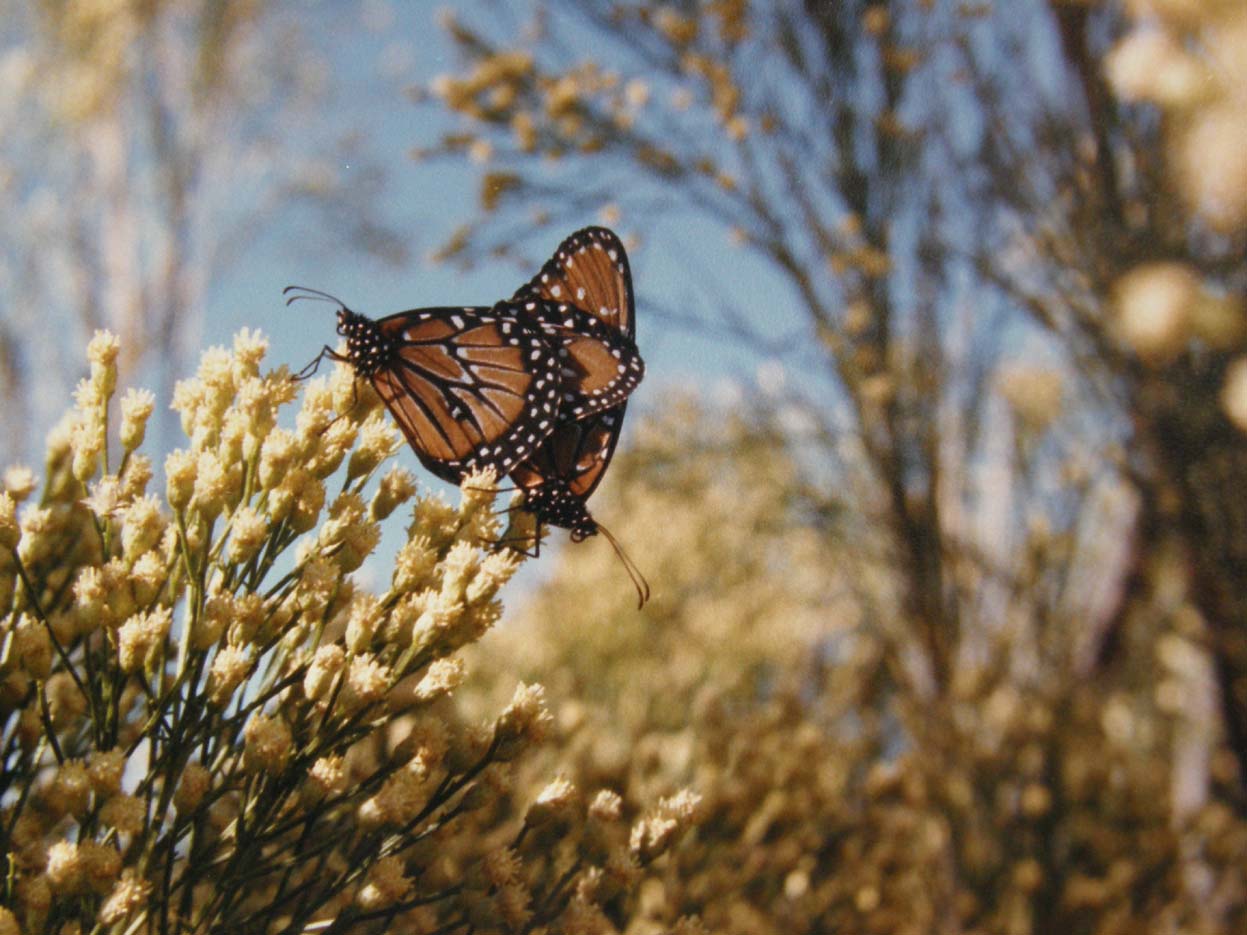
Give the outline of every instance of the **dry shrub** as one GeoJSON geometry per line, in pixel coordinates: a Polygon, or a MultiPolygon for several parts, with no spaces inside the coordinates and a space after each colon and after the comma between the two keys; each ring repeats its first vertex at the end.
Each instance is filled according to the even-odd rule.
{"type": "MultiPolygon", "coordinates": [[[[619,931],[657,933],[694,914],[707,931],[730,933],[974,933],[1234,931],[1247,923],[1242,869],[1247,847],[1233,757],[1219,747],[1215,730],[1187,718],[1191,697],[1207,690],[1206,660],[1189,632],[1189,610],[1161,620],[1118,675],[1092,680],[1029,649],[1021,628],[970,637],[947,694],[912,676],[915,627],[901,616],[880,617],[847,596],[869,576],[870,557],[802,507],[800,472],[774,432],[684,400],[639,429],[637,449],[618,457],[613,481],[594,509],[634,551],[654,583],[653,610],[637,616],[616,560],[606,547],[573,546],[523,615],[478,644],[473,689],[459,700],[484,706],[499,672],[542,673],[564,705],[540,767],[618,791],[626,809],[687,783],[702,797],[695,831],[649,873],[637,900],[607,905],[619,931]],[[1202,780],[1195,801],[1179,801],[1183,764],[1192,753],[1202,780]]],[[[537,783],[534,760],[517,777],[517,790],[537,783]]],[[[886,568],[875,568],[886,595],[886,568]]]]}
{"type": "Polygon", "coordinates": [[[78,387],[76,410],[51,434],[43,482],[27,469],[9,470],[0,499],[0,849],[6,863],[0,903],[0,932],[507,932],[578,926],[670,845],[691,816],[688,796],[657,805],[634,826],[564,781],[514,809],[512,770],[545,735],[550,719],[540,686],[508,683],[509,704],[466,722],[445,704],[464,676],[459,651],[493,626],[503,611],[497,594],[521,559],[490,544],[500,533],[490,477],[471,477],[456,506],[421,490],[402,468],[381,469],[401,445],[378,400],[343,370],[305,384],[292,429],[279,423],[300,389],[285,370],[261,371],[266,342],[244,331],[229,350],[213,348],[173,396],[189,443],[164,460],[164,497],[152,490],[153,464],[140,450],[153,395],[131,390],[120,397],[119,442],[110,441],[109,416],[116,406],[118,341],[100,332],[90,345],[91,376],[78,387]],[[412,517],[388,584],[371,594],[358,575],[380,540],[380,523],[406,503],[412,517]]]}

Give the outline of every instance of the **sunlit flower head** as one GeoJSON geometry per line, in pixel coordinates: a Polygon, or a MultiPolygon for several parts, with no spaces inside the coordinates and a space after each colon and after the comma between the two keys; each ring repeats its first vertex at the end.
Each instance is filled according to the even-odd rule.
{"type": "Polygon", "coordinates": [[[398,465],[394,466],[382,476],[377,492],[370,504],[369,513],[374,520],[384,520],[400,505],[414,497],[416,490],[416,479],[410,472],[398,465]]]}
{"type": "Polygon", "coordinates": [[[495,736],[499,751],[499,758],[504,759],[508,751],[513,755],[518,746],[525,743],[539,743],[544,739],[553,720],[546,706],[544,688],[540,685],[527,685],[522,683],[517,687],[510,703],[500,716],[495,727],[495,736]]]}
{"type": "Polygon", "coordinates": [[[230,538],[227,553],[229,561],[243,566],[255,556],[268,537],[269,527],[266,519],[260,511],[248,504],[239,508],[230,519],[230,538]]]}
{"type": "Polygon", "coordinates": [[[33,470],[24,466],[15,466],[7,469],[4,473],[3,483],[4,491],[15,501],[20,503],[29,497],[38,485],[38,479],[33,470]]]}
{"type": "Polygon", "coordinates": [[[274,774],[278,774],[284,769],[291,751],[293,740],[290,728],[280,716],[268,716],[257,711],[248,721],[243,731],[245,761],[250,769],[274,774]]]}
{"type": "Polygon", "coordinates": [[[228,645],[218,651],[210,667],[207,688],[209,697],[217,707],[224,707],[230,700],[234,692],[247,676],[251,668],[250,656],[245,648],[228,645]]]}
{"type": "Polygon", "coordinates": [[[1184,348],[1189,335],[1189,326],[1200,291],[1199,280],[1190,268],[1181,263],[1152,263],[1137,268],[1119,279],[1115,287],[1115,301],[1118,328],[1125,342],[1144,358],[1159,362],[1172,358],[1184,348]]]}
{"type": "Polygon", "coordinates": [[[380,859],[373,866],[369,873],[367,882],[360,890],[356,900],[363,910],[376,910],[391,906],[405,898],[412,888],[412,882],[405,874],[405,868],[401,859],[395,856],[380,859]]]}
{"type": "Polygon", "coordinates": [[[153,411],[155,403],[154,394],[147,390],[131,388],[121,398],[121,418],[120,437],[124,451],[131,451],[141,445],[144,439],[147,422],[153,411]]]}
{"type": "Polygon", "coordinates": [[[131,867],[123,871],[122,876],[101,907],[99,913],[99,921],[106,925],[116,924],[129,918],[145,906],[152,886],[131,867]]]}

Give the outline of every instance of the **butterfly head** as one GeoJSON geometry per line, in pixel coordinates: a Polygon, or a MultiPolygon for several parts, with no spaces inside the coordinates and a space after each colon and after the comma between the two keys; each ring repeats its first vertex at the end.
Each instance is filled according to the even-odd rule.
{"type": "Polygon", "coordinates": [[[338,309],[337,333],[347,339],[347,358],[360,376],[367,377],[386,365],[394,354],[394,343],[381,331],[376,322],[345,307],[338,309]]]}

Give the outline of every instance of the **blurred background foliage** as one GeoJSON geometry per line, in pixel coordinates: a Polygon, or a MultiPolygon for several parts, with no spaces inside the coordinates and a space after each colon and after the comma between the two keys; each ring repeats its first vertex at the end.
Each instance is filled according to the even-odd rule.
{"type": "MultiPolygon", "coordinates": [[[[430,259],[459,269],[508,259],[529,272],[560,236],[594,219],[621,230],[635,256],[678,268],[664,279],[639,277],[641,346],[678,330],[758,367],[755,379],[714,387],[705,364],[650,378],[595,509],[654,583],[654,601],[638,615],[614,555],[601,540],[559,551],[548,578],[474,654],[465,716],[495,707],[521,677],[546,683],[558,718],[557,738],[531,782],[555,762],[584,787],[614,787],[631,807],[690,782],[704,797],[698,830],[594,931],[660,932],[692,913],[712,932],[1232,932],[1247,927],[1247,511],[1247,342],[1242,298],[1247,290],[1247,12],[1239,0],[1021,0],[1015,3],[687,0],[662,3],[559,0],[520,5],[485,0],[438,14],[458,58],[394,106],[410,122],[414,178],[448,165],[473,167],[480,201],[430,259]],[[743,284],[737,270],[763,271],[762,286],[743,284]]],[[[133,179],[125,153],[142,115],[163,106],[192,164],[210,147],[256,172],[279,211],[299,174],[248,115],[260,92],[288,95],[270,111],[287,119],[308,88],[283,72],[299,15],[287,4],[37,4],[20,22],[50,55],[102,57],[80,75],[112,75],[82,116],[31,119],[0,145],[36,145],[49,133],[67,180],[110,181],[118,199],[67,199],[91,217],[85,241],[53,232],[54,255],[6,246],[7,282],[59,292],[5,290],[10,392],[19,391],[28,327],[8,309],[87,308],[114,324],[139,307],[134,333],[158,356],[181,340],[197,291],[169,292],[168,257],[103,209],[134,209],[177,232],[170,179],[207,186],[207,168],[133,179]],[[180,36],[199,52],[160,72],[108,71],[112,26],[64,40],[70,10],[95,5],[132,42],[180,36]],[[119,106],[133,95],[173,95],[190,61],[218,76],[190,83],[183,98],[119,106]]],[[[215,273],[206,253],[179,255],[177,269],[201,290],[215,273]]],[[[391,250],[362,204],[354,247],[391,250]]],[[[19,239],[73,212],[48,209],[3,235],[19,239]]],[[[316,198],[351,201],[362,194],[311,187],[316,198]]],[[[204,222],[213,242],[231,245],[228,228],[204,222]]],[[[516,782],[517,811],[536,791],[516,782]]],[[[5,182],[30,200],[38,188],[5,182]]]]}
{"type": "Polygon", "coordinates": [[[381,216],[376,203],[383,181],[379,166],[363,167],[346,186],[327,161],[353,128],[348,119],[322,123],[316,117],[331,99],[329,78],[295,6],[258,0],[10,0],[0,16],[0,187],[11,220],[0,233],[0,378],[6,401],[0,423],[7,457],[22,456],[38,439],[25,412],[45,422],[65,405],[82,347],[96,328],[112,328],[125,348],[122,376],[151,375],[166,395],[203,343],[201,309],[228,272],[282,219],[303,218],[305,251],[317,240],[395,264],[406,259],[407,243],[381,216]],[[47,373],[67,375],[64,380],[44,380],[47,373]]]}

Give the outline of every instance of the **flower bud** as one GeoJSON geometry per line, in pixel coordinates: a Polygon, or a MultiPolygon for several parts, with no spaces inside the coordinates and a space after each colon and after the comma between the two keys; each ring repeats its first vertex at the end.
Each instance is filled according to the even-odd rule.
{"type": "Polygon", "coordinates": [[[303,687],[306,697],[315,702],[327,698],[338,676],[346,666],[345,650],[338,644],[329,644],[318,647],[304,677],[303,687]]]}
{"type": "Polygon", "coordinates": [[[378,414],[364,423],[359,432],[359,441],[348,462],[347,482],[363,477],[375,469],[383,460],[396,452],[399,445],[398,437],[385,416],[378,414]]]}
{"type": "Polygon", "coordinates": [[[125,753],[119,749],[104,751],[96,751],[89,755],[87,763],[88,777],[93,790],[97,796],[103,797],[114,796],[120,792],[122,777],[126,763],[125,753]]]}
{"type": "Polygon", "coordinates": [[[150,391],[131,388],[123,396],[121,402],[121,416],[120,439],[125,451],[130,452],[140,446],[144,440],[146,425],[154,407],[155,397],[150,391]]]}
{"type": "Polygon", "coordinates": [[[412,886],[411,880],[405,876],[405,869],[402,859],[397,856],[389,856],[376,861],[369,872],[367,881],[357,894],[356,901],[361,908],[367,911],[380,910],[399,902],[409,894],[412,886]]]}
{"type": "Polygon", "coordinates": [[[71,471],[75,479],[84,484],[96,473],[105,442],[100,426],[93,420],[82,420],[75,423],[71,429],[71,448],[73,455],[71,471]]]}
{"type": "Polygon", "coordinates": [[[224,707],[230,700],[234,691],[250,673],[250,658],[245,649],[228,645],[221,648],[214,659],[209,671],[207,689],[210,700],[219,707],[224,707]]]}
{"type": "Polygon", "coordinates": [[[251,506],[243,506],[236,511],[231,520],[230,531],[230,539],[227,552],[227,558],[231,563],[241,565],[246,564],[258,553],[268,536],[269,529],[265,517],[251,506]]]}
{"type": "Polygon", "coordinates": [[[58,767],[51,783],[44,795],[44,803],[52,814],[61,816],[68,815],[79,817],[85,816],[90,806],[91,787],[87,770],[82,762],[75,760],[67,760],[58,767]]]}
{"type": "Polygon", "coordinates": [[[67,841],[58,841],[49,847],[47,857],[46,875],[54,893],[59,896],[71,895],[81,890],[85,881],[83,862],[77,844],[67,841]]]}
{"type": "Polygon", "coordinates": [[[122,546],[125,557],[132,562],[159,543],[165,531],[165,520],[161,514],[158,499],[154,496],[136,498],[125,510],[121,535],[122,546]]]}
{"type": "Polygon", "coordinates": [[[166,497],[173,510],[182,510],[187,507],[195,490],[197,462],[192,454],[183,450],[176,450],[167,456],[165,463],[166,483],[166,497]]]}
{"type": "Polygon", "coordinates": [[[213,451],[202,451],[198,458],[194,486],[194,503],[200,514],[206,521],[210,522],[217,517],[225,506],[231,487],[231,480],[229,468],[213,451]]]}
{"type": "Polygon", "coordinates": [[[205,767],[198,763],[189,763],[184,769],[174,795],[174,804],[179,814],[184,816],[189,814],[197,809],[204,796],[211,786],[211,774],[205,767]]]}
{"type": "Polygon", "coordinates": [[[256,712],[248,721],[244,729],[244,763],[250,771],[277,774],[285,769],[293,742],[291,729],[279,715],[272,717],[256,712]]]}
{"type": "Polygon", "coordinates": [[[39,680],[46,679],[51,671],[53,656],[53,648],[51,639],[45,626],[25,615],[21,615],[13,632],[13,648],[18,662],[22,669],[32,677],[39,680]]]}
{"type": "Polygon", "coordinates": [[[559,777],[547,784],[530,807],[525,816],[525,825],[534,828],[556,823],[562,825],[574,819],[580,799],[576,786],[564,777],[559,777]]]}
{"type": "Polygon", "coordinates": [[[378,521],[386,518],[400,505],[414,496],[416,488],[415,477],[408,471],[396,465],[382,477],[377,491],[370,505],[369,511],[371,518],[378,521]]]}
{"type": "Polygon", "coordinates": [[[546,707],[543,687],[539,685],[528,685],[521,683],[517,688],[510,703],[498,719],[494,733],[497,759],[504,761],[512,759],[527,742],[538,743],[544,738],[552,719],[546,707]]]}
{"type": "Polygon", "coordinates": [[[113,828],[121,834],[137,834],[143,829],[146,815],[146,807],[143,800],[131,795],[119,794],[108,799],[100,810],[100,820],[105,826],[113,828]]]}
{"type": "Polygon", "coordinates": [[[88,345],[87,356],[91,366],[92,382],[98,387],[101,397],[105,398],[111,394],[115,388],[117,373],[116,361],[119,353],[119,341],[115,335],[105,330],[97,330],[88,345]]]}
{"type": "Polygon", "coordinates": [[[17,545],[20,537],[20,529],[16,515],[16,503],[13,497],[7,492],[0,492],[0,549],[11,550],[17,545]]]}
{"type": "Polygon", "coordinates": [[[107,926],[124,921],[147,905],[151,885],[139,876],[133,868],[126,868],[99,911],[99,921],[107,926]]]}
{"type": "Polygon", "coordinates": [[[38,479],[30,468],[22,466],[15,466],[8,469],[4,475],[4,487],[6,492],[15,501],[19,503],[26,500],[38,485],[38,479]]]}

